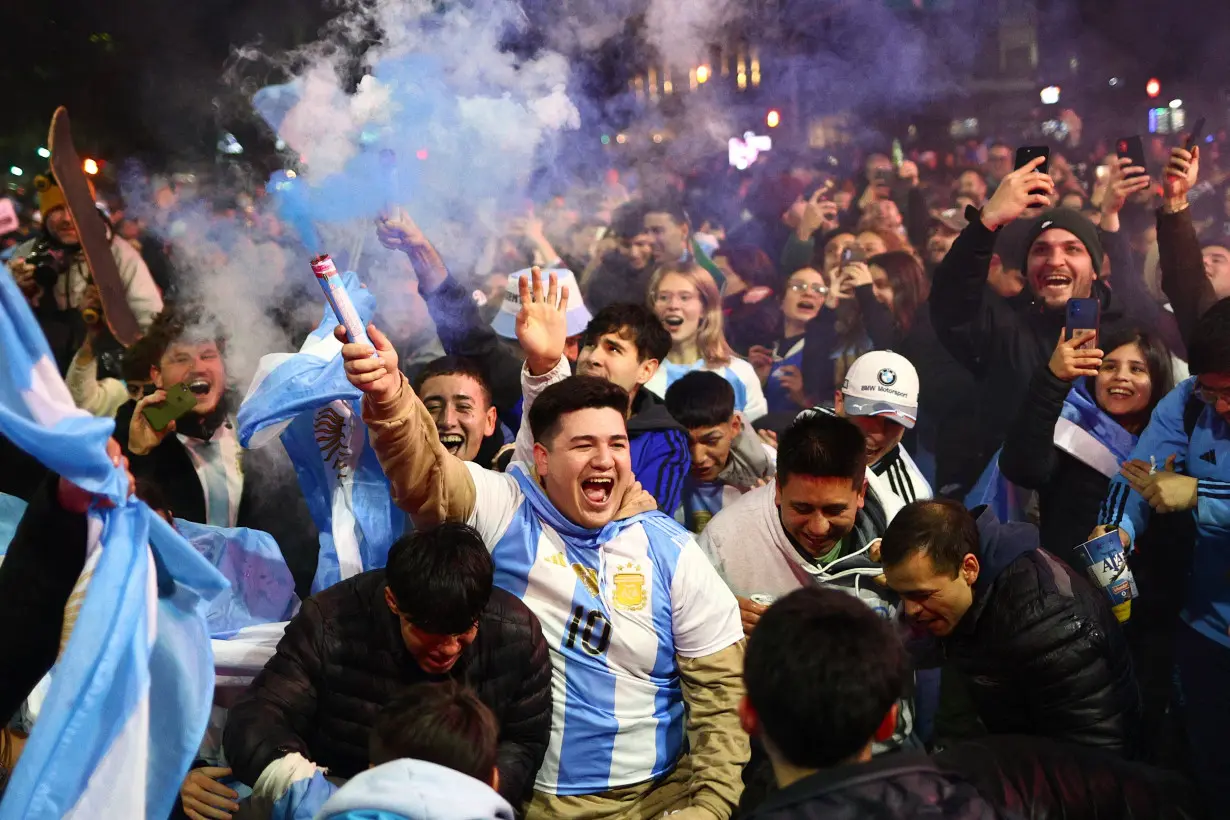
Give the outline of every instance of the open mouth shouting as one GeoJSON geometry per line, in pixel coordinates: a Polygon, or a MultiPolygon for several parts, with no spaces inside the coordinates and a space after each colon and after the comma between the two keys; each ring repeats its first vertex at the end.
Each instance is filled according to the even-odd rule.
{"type": "Polygon", "coordinates": [[[1039,280],[1039,290],[1043,293],[1050,293],[1056,295],[1062,295],[1074,284],[1074,278],[1068,273],[1061,271],[1054,271],[1042,275],[1039,280]]]}
{"type": "Polygon", "coordinates": [[[670,330],[677,329],[682,326],[684,322],[684,317],[677,315],[671,315],[666,317],[662,320],[664,325],[670,330]]]}
{"type": "Polygon", "coordinates": [[[203,377],[197,377],[188,381],[186,385],[189,391],[198,397],[203,397],[208,395],[212,389],[212,383],[207,379],[203,377]]]}
{"type": "Polygon", "coordinates": [[[615,485],[614,477],[602,476],[592,476],[581,480],[582,495],[591,508],[600,509],[605,508],[611,501],[615,485]]]}
{"type": "Polygon", "coordinates": [[[440,433],[439,438],[440,442],[451,454],[456,455],[465,447],[465,436],[458,433],[440,433]]]}
{"type": "Polygon", "coordinates": [[[814,301],[810,299],[803,299],[797,302],[797,311],[810,313],[818,311],[820,306],[814,301]]]}

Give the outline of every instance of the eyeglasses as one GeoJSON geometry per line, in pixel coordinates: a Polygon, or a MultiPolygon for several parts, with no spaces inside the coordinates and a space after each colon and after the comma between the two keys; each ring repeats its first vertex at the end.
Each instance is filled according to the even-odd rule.
{"type": "Polygon", "coordinates": [[[1230,388],[1216,389],[1197,384],[1195,391],[1196,395],[1204,402],[1209,405],[1216,405],[1218,402],[1223,401],[1230,405],[1230,388]]]}
{"type": "Polygon", "coordinates": [[[830,292],[828,287],[820,283],[810,284],[799,282],[793,282],[788,285],[788,290],[795,293],[804,294],[810,291],[818,295],[825,296],[830,292]]]}
{"type": "Polygon", "coordinates": [[[668,292],[660,292],[655,295],[655,303],[661,305],[668,305],[676,300],[682,305],[688,305],[694,302],[698,297],[696,293],[692,292],[682,292],[678,293],[668,292]]]}

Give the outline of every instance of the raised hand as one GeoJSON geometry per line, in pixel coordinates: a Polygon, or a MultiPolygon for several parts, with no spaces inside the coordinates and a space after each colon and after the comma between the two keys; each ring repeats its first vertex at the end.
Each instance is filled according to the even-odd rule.
{"type": "Polygon", "coordinates": [[[411,251],[412,249],[429,245],[428,240],[410,216],[403,209],[396,208],[386,217],[382,217],[377,220],[377,238],[384,247],[393,250],[411,251]]]}
{"type": "Polygon", "coordinates": [[[805,240],[810,239],[817,232],[830,230],[837,225],[837,203],[823,199],[829,187],[822,187],[816,191],[804,205],[796,233],[799,238],[805,240]]]}
{"type": "Polygon", "coordinates": [[[367,331],[373,345],[348,342],[344,326],[338,324],[334,336],[344,344],[341,351],[347,380],[373,400],[382,403],[392,400],[400,391],[402,379],[398,366],[398,356],[389,339],[374,325],[368,324],[367,331]]]}
{"type": "Polygon", "coordinates": [[[1039,156],[1004,177],[994,195],[982,210],[982,223],[990,230],[996,230],[1019,218],[1029,210],[1049,207],[1056,188],[1050,175],[1041,173],[1037,169],[1047,158],[1039,156]]]}
{"type": "Polygon", "coordinates": [[[1083,330],[1078,332],[1069,340],[1064,340],[1064,332],[1061,331],[1058,343],[1048,365],[1052,374],[1062,381],[1071,382],[1083,376],[1096,376],[1104,354],[1100,349],[1082,349],[1083,345],[1094,342],[1098,334],[1094,330],[1083,330]]]}
{"type": "Polygon", "coordinates": [[[1188,194],[1198,181],[1200,151],[1198,146],[1194,146],[1190,151],[1180,147],[1172,148],[1169,161],[1163,175],[1164,208],[1169,211],[1176,211],[1186,207],[1188,194]]]}
{"type": "MultiPolygon", "coordinates": [[[[1101,208],[1104,219],[1118,214],[1130,196],[1149,187],[1152,183],[1145,168],[1131,165],[1131,159],[1126,157],[1114,157],[1108,164],[1108,177],[1101,208]]],[[[1108,229],[1104,223],[1103,229],[1108,229]]]]}
{"type": "Polygon", "coordinates": [[[569,297],[568,286],[559,287],[554,273],[549,275],[547,292],[543,292],[541,270],[534,266],[529,277],[521,276],[518,283],[520,306],[516,321],[516,332],[519,343],[526,354],[526,363],[531,374],[537,376],[544,375],[556,366],[563,355],[567,336],[566,315],[569,297]]]}

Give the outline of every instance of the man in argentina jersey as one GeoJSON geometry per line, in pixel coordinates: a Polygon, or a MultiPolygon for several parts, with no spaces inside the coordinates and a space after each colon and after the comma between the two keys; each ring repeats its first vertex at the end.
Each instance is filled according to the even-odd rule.
{"type": "Polygon", "coordinates": [[[430,418],[397,369],[397,356],[378,329],[369,329],[375,347],[348,345],[342,350],[350,380],[365,391],[364,416],[396,502],[422,524],[449,519],[466,521],[477,528],[492,551],[497,585],[521,597],[539,618],[552,653],[554,711],[551,740],[526,817],[649,818],[678,810],[680,818],[729,818],[742,790],[740,774],[749,746],[738,722],[737,707],[741,695],[742,634],[736,602],[687,532],[655,507],[632,477],[624,416],[629,398],[623,388],[596,377],[569,377],[562,355],[564,298],[557,300],[554,280],[545,299],[539,282],[524,284],[517,333],[526,353],[524,418],[517,453],[508,474],[497,474],[456,459],[441,446],[430,418]],[[685,728],[696,741],[685,749],[685,728]]]}
{"type": "MultiPolygon", "coordinates": [[[[1118,528],[1125,547],[1131,547],[1144,532],[1152,513],[1185,513],[1195,519],[1196,534],[1181,624],[1175,636],[1175,653],[1194,774],[1210,806],[1221,804],[1223,785],[1230,781],[1230,757],[1225,750],[1225,737],[1230,734],[1230,710],[1225,709],[1225,694],[1230,685],[1230,300],[1223,299],[1203,314],[1188,343],[1189,369],[1193,375],[1160,400],[1122,472],[1110,485],[1094,535],[1118,528]]],[[[1150,546],[1170,546],[1154,540],[1150,546]]]]}
{"type": "Polygon", "coordinates": [[[868,489],[884,502],[890,493],[900,505],[932,497],[931,487],[901,443],[907,429],[913,429],[916,423],[920,382],[916,369],[908,359],[893,351],[877,350],[860,356],[850,368],[842,388],[835,393],[834,408],[837,414],[852,421],[865,435],[868,468],[868,489]]]}

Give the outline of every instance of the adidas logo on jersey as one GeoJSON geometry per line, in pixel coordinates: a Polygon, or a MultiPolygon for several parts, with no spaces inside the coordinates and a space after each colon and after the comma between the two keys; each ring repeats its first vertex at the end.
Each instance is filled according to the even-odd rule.
{"type": "Polygon", "coordinates": [[[569,566],[562,553],[556,552],[546,559],[547,562],[567,569],[569,566]]]}
{"type": "Polygon", "coordinates": [[[1216,454],[1215,450],[1210,450],[1199,457],[1201,460],[1215,466],[1217,462],[1216,459],[1216,454]]]}

